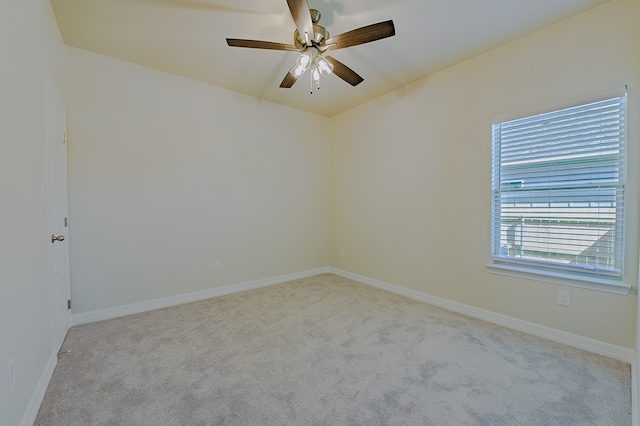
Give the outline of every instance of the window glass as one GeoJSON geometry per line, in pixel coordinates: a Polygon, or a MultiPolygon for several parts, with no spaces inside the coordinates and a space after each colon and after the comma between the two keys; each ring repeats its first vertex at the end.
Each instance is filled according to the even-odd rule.
{"type": "Polygon", "coordinates": [[[583,275],[592,275],[616,278],[622,277],[625,173],[625,127],[626,96],[624,96],[496,124],[493,125],[492,215],[492,248],[493,262],[511,264],[534,269],[555,270],[583,275]]]}

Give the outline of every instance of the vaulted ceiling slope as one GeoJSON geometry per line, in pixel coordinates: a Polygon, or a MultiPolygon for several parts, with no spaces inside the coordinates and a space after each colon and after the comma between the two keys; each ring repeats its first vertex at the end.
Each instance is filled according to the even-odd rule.
{"type": "Polygon", "coordinates": [[[308,0],[309,6],[322,12],[320,23],[333,35],[378,22],[394,20],[396,36],[363,45],[332,52],[332,56],[354,70],[365,79],[356,88],[333,76],[323,78],[320,89],[310,94],[311,81],[304,77],[290,89],[279,88],[280,83],[297,58],[297,52],[232,48],[227,46],[226,38],[256,39],[292,44],[295,27],[286,0],[110,0],[51,0],[61,33],[67,45],[182,76],[316,114],[329,117],[404,86],[449,66],[600,5],[608,0],[418,0],[308,0]]]}

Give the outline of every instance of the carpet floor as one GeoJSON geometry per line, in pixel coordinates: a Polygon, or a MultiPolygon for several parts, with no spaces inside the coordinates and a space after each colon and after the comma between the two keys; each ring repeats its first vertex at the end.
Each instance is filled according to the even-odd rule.
{"type": "Polygon", "coordinates": [[[61,355],[36,420],[35,425],[502,425],[631,425],[631,376],[628,364],[471,318],[330,274],[325,274],[287,283],[71,328],[61,349],[71,353],[61,355]]]}

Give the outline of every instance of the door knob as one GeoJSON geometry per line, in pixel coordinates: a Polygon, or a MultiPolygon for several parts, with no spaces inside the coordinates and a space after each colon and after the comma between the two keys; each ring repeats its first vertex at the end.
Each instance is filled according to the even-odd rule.
{"type": "Polygon", "coordinates": [[[51,242],[54,243],[57,241],[61,242],[65,240],[65,237],[62,235],[57,236],[53,235],[51,237],[51,242]]]}

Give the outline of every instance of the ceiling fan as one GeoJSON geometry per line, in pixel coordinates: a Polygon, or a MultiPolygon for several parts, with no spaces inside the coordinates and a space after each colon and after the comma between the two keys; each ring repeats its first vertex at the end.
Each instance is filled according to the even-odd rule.
{"type": "Polygon", "coordinates": [[[227,44],[232,47],[252,48],[273,50],[296,51],[301,53],[296,62],[286,75],[280,84],[280,88],[291,88],[295,83],[307,70],[311,69],[312,91],[314,86],[318,88],[321,76],[326,76],[332,73],[353,86],[360,84],[364,79],[353,70],[336,59],[324,54],[329,50],[335,50],[359,45],[396,35],[393,20],[381,22],[356,29],[331,37],[327,30],[318,24],[321,14],[317,9],[310,9],[306,0],[287,0],[288,7],[297,28],[294,32],[293,44],[254,40],[227,38],[227,44]]]}

